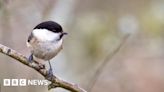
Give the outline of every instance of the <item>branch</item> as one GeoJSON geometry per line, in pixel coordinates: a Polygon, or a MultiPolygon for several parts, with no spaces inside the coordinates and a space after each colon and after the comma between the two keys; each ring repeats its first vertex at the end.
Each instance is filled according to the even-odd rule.
{"type": "Polygon", "coordinates": [[[17,61],[18,61],[23,64],[34,69],[35,70],[48,80],[52,82],[51,83],[48,87],[48,89],[57,88],[55,87],[60,87],[68,90],[72,92],[88,92],[86,91],[78,86],[79,85],[72,84],[67,82],[60,79],[55,76],[51,77],[53,78],[48,77],[48,71],[45,69],[41,69],[39,65],[37,64],[29,63],[28,59],[23,55],[14,50],[10,48],[0,44],[0,52],[10,57],[11,57],[17,61]]]}
{"type": "Polygon", "coordinates": [[[91,81],[90,84],[91,82],[89,89],[88,87],[88,92],[92,92],[92,90],[96,83],[103,70],[107,64],[107,62],[108,64],[110,60],[113,59],[113,58],[120,50],[126,42],[128,39],[130,35],[131,34],[126,34],[122,39],[120,45],[119,43],[118,47],[116,47],[113,51],[109,53],[105,59],[96,71],[94,77],[91,81]]]}

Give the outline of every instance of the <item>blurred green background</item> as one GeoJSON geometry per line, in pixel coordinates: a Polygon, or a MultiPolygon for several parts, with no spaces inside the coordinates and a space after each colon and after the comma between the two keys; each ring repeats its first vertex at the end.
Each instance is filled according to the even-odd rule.
{"type": "MultiPolygon", "coordinates": [[[[69,32],[68,36],[64,38],[64,49],[50,62],[52,62],[54,74],[61,78],[70,82],[78,84],[89,92],[164,92],[164,53],[163,49],[164,45],[164,0],[0,0],[0,43],[10,47],[29,57],[30,52],[26,45],[26,39],[34,27],[42,21],[52,20],[57,22],[63,26],[64,31],[69,32]]],[[[29,79],[44,79],[42,76],[33,70],[17,62],[13,62],[14,60],[0,53],[0,83],[3,84],[3,79],[9,78],[16,79],[24,78],[29,79]]],[[[66,90],[58,89],[54,89],[50,91],[47,90],[47,86],[6,87],[1,85],[1,92],[67,92],[66,90]]]]}

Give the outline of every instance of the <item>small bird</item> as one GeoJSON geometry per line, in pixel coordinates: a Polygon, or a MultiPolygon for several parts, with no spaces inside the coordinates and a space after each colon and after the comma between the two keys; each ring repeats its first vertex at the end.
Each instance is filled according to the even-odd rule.
{"type": "Polygon", "coordinates": [[[29,47],[31,51],[31,55],[29,56],[29,60],[30,62],[35,61],[40,61],[40,60],[44,61],[48,61],[49,63],[50,68],[49,71],[50,75],[53,75],[52,68],[50,62],[50,60],[54,57],[61,51],[62,47],[63,39],[62,39],[64,35],[68,35],[67,34],[66,32],[63,32],[63,30],[60,24],[57,23],[53,21],[47,21],[43,22],[39,24],[35,27],[34,26],[33,30],[29,36],[27,42],[27,47],[29,47]]]}

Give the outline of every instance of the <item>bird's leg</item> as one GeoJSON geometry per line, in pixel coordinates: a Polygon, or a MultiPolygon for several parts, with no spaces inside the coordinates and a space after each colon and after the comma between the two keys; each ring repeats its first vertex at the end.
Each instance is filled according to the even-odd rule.
{"type": "Polygon", "coordinates": [[[33,53],[29,56],[28,60],[31,64],[33,61],[33,53]]]}
{"type": "Polygon", "coordinates": [[[40,69],[45,69],[45,65],[42,64],[34,60],[33,55],[34,54],[31,54],[28,59],[28,60],[30,63],[34,63],[38,65],[40,69]]]}
{"type": "Polygon", "coordinates": [[[52,68],[50,61],[48,61],[50,67],[48,73],[48,77],[51,78],[53,77],[53,73],[52,68]]]}

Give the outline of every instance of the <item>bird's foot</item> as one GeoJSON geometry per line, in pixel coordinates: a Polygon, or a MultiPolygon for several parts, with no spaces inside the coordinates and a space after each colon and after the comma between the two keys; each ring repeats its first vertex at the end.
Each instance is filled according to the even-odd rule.
{"type": "Polygon", "coordinates": [[[32,63],[33,63],[33,54],[31,54],[28,59],[29,62],[32,63]]]}
{"type": "Polygon", "coordinates": [[[36,64],[37,65],[39,69],[45,69],[45,65],[38,62],[34,60],[33,55],[34,54],[31,54],[28,59],[29,62],[32,63],[36,64]]]}
{"type": "Polygon", "coordinates": [[[51,67],[48,71],[48,75],[47,76],[49,80],[50,78],[50,81],[53,77],[53,72],[51,67]]]}

